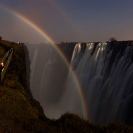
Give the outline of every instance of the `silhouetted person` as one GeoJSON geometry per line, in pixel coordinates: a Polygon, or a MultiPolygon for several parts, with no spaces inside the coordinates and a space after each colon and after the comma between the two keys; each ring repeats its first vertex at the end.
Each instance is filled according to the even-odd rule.
{"type": "Polygon", "coordinates": [[[1,74],[4,67],[4,63],[1,63],[0,66],[0,84],[1,82],[1,74]]]}
{"type": "Polygon", "coordinates": [[[4,63],[1,63],[0,66],[0,73],[1,73],[4,67],[4,63]]]}

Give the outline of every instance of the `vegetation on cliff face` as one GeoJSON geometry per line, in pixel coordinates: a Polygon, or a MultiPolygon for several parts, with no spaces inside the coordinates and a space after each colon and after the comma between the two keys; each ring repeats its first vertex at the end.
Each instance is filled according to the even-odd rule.
{"type": "Polygon", "coordinates": [[[55,133],[59,133],[82,132],[82,133],[87,132],[106,132],[104,133],[111,132],[133,132],[133,128],[132,126],[128,126],[124,124],[110,124],[106,126],[102,125],[94,125],[74,114],[67,113],[62,115],[58,120],[50,120],[43,115],[40,111],[38,107],[40,105],[36,106],[35,104],[35,100],[33,100],[32,96],[27,89],[26,86],[27,81],[26,80],[26,61],[25,57],[24,46],[19,44],[3,40],[0,40],[0,57],[2,57],[10,47],[14,47],[14,52],[13,57],[11,61],[11,63],[5,77],[4,81],[0,86],[0,133],[50,133],[48,132],[55,133]]]}

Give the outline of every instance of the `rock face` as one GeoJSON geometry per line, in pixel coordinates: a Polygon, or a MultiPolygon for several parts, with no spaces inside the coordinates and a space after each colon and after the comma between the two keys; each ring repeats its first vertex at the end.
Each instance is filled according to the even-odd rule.
{"type": "MultiPolygon", "coordinates": [[[[26,57],[25,50],[24,52],[25,46],[23,45],[19,45],[16,43],[12,43],[8,41],[0,40],[0,51],[4,51],[3,54],[3,56],[6,52],[6,50],[11,49],[9,48],[14,47],[14,52],[10,65],[8,69],[5,77],[3,82],[0,86],[0,108],[1,114],[0,112],[1,124],[0,122],[1,131],[5,132],[5,131],[7,127],[12,128],[9,126],[15,126],[16,122],[18,121],[19,125],[25,118],[28,122],[30,118],[31,119],[34,121],[40,120],[37,118],[45,119],[45,117],[42,112],[42,108],[41,108],[39,103],[33,99],[28,88],[28,85],[26,75],[26,57]]],[[[17,130],[17,128],[13,130],[17,130]]]]}

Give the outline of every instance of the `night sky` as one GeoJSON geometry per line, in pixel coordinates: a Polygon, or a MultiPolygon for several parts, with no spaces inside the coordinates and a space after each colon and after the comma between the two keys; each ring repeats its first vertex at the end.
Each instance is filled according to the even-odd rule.
{"type": "Polygon", "coordinates": [[[31,43],[37,43],[44,42],[47,40],[38,33],[38,32],[13,14],[11,11],[12,10],[24,16],[34,23],[47,33],[47,35],[51,38],[56,42],[83,42],[104,41],[108,41],[110,37],[114,37],[118,40],[133,40],[133,0],[0,0],[0,36],[7,40],[14,41],[19,41],[31,43]]]}

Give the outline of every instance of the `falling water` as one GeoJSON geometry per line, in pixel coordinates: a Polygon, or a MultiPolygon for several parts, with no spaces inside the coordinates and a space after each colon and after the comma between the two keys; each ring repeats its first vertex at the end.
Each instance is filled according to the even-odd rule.
{"type": "MultiPolygon", "coordinates": [[[[86,44],[86,49],[82,56],[82,57],[79,61],[79,55],[81,55],[80,48],[79,51],[78,55],[74,53],[71,62],[75,69],[74,70],[76,73],[80,83],[81,83],[87,104],[88,114],[88,118],[90,122],[95,123],[107,123],[116,121],[119,122],[125,122],[131,124],[133,124],[133,113],[132,115],[133,109],[133,68],[132,57],[133,53],[131,45],[127,45],[118,44],[119,46],[115,45],[109,46],[112,44],[102,43],[88,43],[90,44],[86,44]]],[[[79,44],[75,45],[75,49],[78,49],[79,44]]]]}
{"type": "Polygon", "coordinates": [[[125,122],[129,124],[133,124],[133,70],[132,72],[133,64],[133,53],[131,44],[124,44],[120,41],[118,44],[108,43],[92,43],[84,44],[78,43],[75,47],[71,60],[71,64],[73,69],[73,72],[72,72],[66,64],[60,55],[55,49],[52,45],[45,44],[41,45],[28,45],[30,60],[31,62],[30,87],[33,97],[38,100],[43,108],[45,115],[50,118],[58,118],[64,113],[68,111],[76,113],[86,118],[86,114],[84,105],[83,95],[86,103],[87,114],[89,121],[93,123],[98,123],[121,122],[125,122]],[[74,72],[76,73],[79,83],[78,83],[73,73],[74,72]]]}

